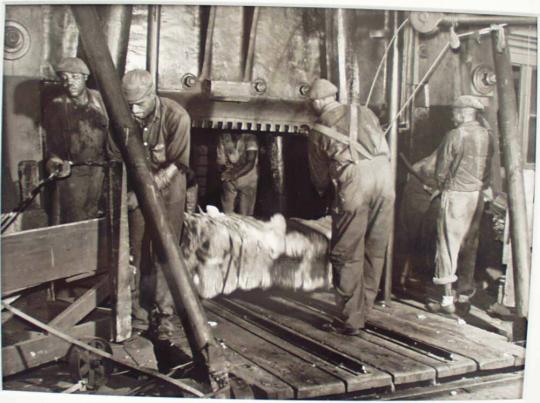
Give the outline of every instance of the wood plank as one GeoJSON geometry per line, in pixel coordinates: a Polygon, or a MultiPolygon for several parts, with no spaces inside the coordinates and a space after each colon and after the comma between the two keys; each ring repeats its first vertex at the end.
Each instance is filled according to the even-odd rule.
{"type": "Polygon", "coordinates": [[[108,178],[107,199],[107,215],[110,238],[109,251],[110,269],[114,299],[114,306],[113,337],[116,342],[121,342],[131,337],[131,310],[132,306],[131,291],[131,281],[132,275],[129,263],[129,244],[127,198],[127,175],[123,163],[111,165],[107,171],[108,178]]]}
{"type": "Polygon", "coordinates": [[[409,320],[418,320],[418,315],[420,314],[425,316],[424,322],[428,322],[433,323],[438,329],[444,329],[453,334],[459,337],[465,337],[471,340],[488,345],[498,350],[505,356],[512,355],[514,358],[514,366],[522,366],[525,362],[525,348],[510,342],[502,335],[484,330],[472,325],[458,325],[454,319],[431,313],[425,310],[424,305],[419,302],[411,300],[394,301],[385,307],[376,307],[376,309],[395,315],[399,315],[403,318],[409,320]]]}
{"type": "Polygon", "coordinates": [[[2,296],[6,296],[19,290],[23,290],[50,281],[65,278],[88,272],[95,272],[99,269],[106,269],[108,260],[106,244],[107,240],[107,231],[105,219],[102,218],[20,232],[1,237],[2,285],[2,296]]]}
{"type": "MultiPolygon", "coordinates": [[[[478,365],[478,369],[483,370],[488,370],[509,367],[513,366],[514,358],[511,356],[503,356],[500,351],[491,348],[483,343],[477,342],[461,336],[457,337],[444,329],[440,329],[428,323],[424,323],[417,319],[413,321],[403,319],[400,315],[392,315],[375,309],[370,312],[368,319],[368,324],[384,330],[398,333],[411,340],[411,344],[416,341],[444,349],[449,351],[474,360],[478,365]]],[[[337,314],[333,296],[329,293],[314,293],[309,296],[310,303],[317,304],[317,300],[320,306],[330,313],[337,314]]]]}
{"type": "MultiPolygon", "coordinates": [[[[473,372],[478,368],[476,362],[469,358],[454,354],[451,360],[435,354],[428,350],[423,350],[421,346],[417,345],[410,345],[400,340],[373,331],[365,328],[365,331],[361,333],[359,337],[388,349],[422,363],[435,369],[438,379],[446,378],[473,372]]],[[[309,306],[309,309],[317,311],[327,315],[324,311],[319,310],[316,306],[309,306]]],[[[296,303],[302,303],[295,299],[296,303]]]]}
{"type": "MultiPolygon", "coordinates": [[[[225,358],[229,364],[229,376],[235,376],[245,381],[254,390],[255,398],[276,399],[292,399],[295,394],[292,387],[271,373],[258,366],[253,362],[231,349],[224,349],[225,358]]],[[[180,349],[183,354],[192,359],[192,351],[187,338],[183,332],[177,332],[170,341],[172,345],[180,349]]],[[[182,324],[178,321],[177,325],[181,328],[182,324]]]]}
{"type": "Polygon", "coordinates": [[[252,333],[208,311],[209,320],[218,322],[217,326],[213,328],[214,335],[223,340],[227,347],[233,350],[266,370],[293,387],[295,394],[294,398],[311,398],[344,392],[344,386],[342,381],[312,366],[301,358],[292,355],[278,345],[272,344],[252,333]]]}
{"type": "MultiPolygon", "coordinates": [[[[27,369],[36,367],[52,361],[56,361],[65,357],[71,347],[71,344],[53,335],[44,335],[40,337],[35,338],[2,348],[2,370],[3,376],[7,376],[15,374],[27,369]]],[[[67,333],[72,336],[77,338],[86,337],[101,337],[108,340],[110,335],[111,318],[106,316],[74,327],[67,333]]]]}
{"type": "Polygon", "coordinates": [[[357,337],[352,337],[330,333],[322,329],[322,324],[329,321],[328,316],[308,310],[300,305],[277,296],[263,296],[259,295],[255,298],[251,297],[248,301],[248,296],[243,294],[242,298],[229,298],[230,301],[244,308],[262,315],[278,324],[301,334],[313,341],[342,355],[347,359],[357,360],[359,363],[366,364],[391,375],[394,384],[403,384],[424,381],[434,381],[436,374],[434,369],[411,359],[357,337]]]}
{"type": "Polygon", "coordinates": [[[344,386],[343,390],[333,393],[345,393],[369,389],[376,387],[389,386],[387,375],[374,370],[372,374],[365,374],[341,368],[334,363],[330,363],[309,352],[309,348],[305,348],[297,347],[289,338],[285,338],[281,335],[277,336],[273,334],[272,329],[268,329],[259,322],[252,323],[245,316],[241,317],[223,307],[222,305],[211,301],[205,301],[205,307],[221,318],[237,325],[257,335],[267,341],[273,344],[278,345],[291,354],[299,357],[306,361],[309,366],[318,368],[336,378],[340,380],[344,386]]]}
{"type": "Polygon", "coordinates": [[[110,295],[110,280],[108,275],[102,275],[97,281],[95,285],[78,298],[51,321],[47,324],[59,330],[68,330],[83,319],[110,295]]]}

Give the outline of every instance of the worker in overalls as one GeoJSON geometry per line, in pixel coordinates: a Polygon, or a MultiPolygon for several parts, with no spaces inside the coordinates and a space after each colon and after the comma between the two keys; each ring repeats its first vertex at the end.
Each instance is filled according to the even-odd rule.
{"type": "Polygon", "coordinates": [[[223,211],[227,214],[235,212],[244,215],[253,215],[256,200],[258,179],[258,143],[255,135],[251,133],[234,133],[224,132],[219,137],[217,149],[217,163],[221,172],[222,190],[221,200],[223,211]]]}
{"type": "Polygon", "coordinates": [[[458,98],[453,105],[453,120],[456,128],[447,133],[437,152],[435,176],[441,195],[441,208],[437,223],[437,238],[435,264],[433,283],[443,288],[441,301],[427,302],[427,307],[430,311],[451,314],[456,311],[455,299],[453,294],[452,285],[457,281],[457,307],[467,311],[470,306],[470,297],[475,293],[474,276],[480,223],[484,208],[484,191],[489,188],[490,174],[490,161],[492,154],[492,143],[488,130],[479,123],[476,113],[484,109],[484,105],[478,97],[466,95],[458,98]]]}
{"type": "MultiPolygon", "coordinates": [[[[179,243],[183,224],[186,195],[186,175],[189,165],[191,120],[186,110],[174,101],[157,95],[153,79],[150,73],[144,70],[132,70],[125,74],[122,81],[122,90],[134,117],[141,127],[142,141],[146,152],[146,156],[156,185],[164,200],[168,222],[175,238],[179,243]]],[[[153,241],[153,235],[145,222],[141,209],[133,192],[128,192],[128,201],[131,250],[137,272],[133,303],[135,318],[144,321],[146,317],[140,308],[139,300],[140,275],[148,272],[154,301],[157,309],[151,319],[153,329],[161,340],[168,338],[174,330],[171,318],[174,312],[174,304],[162,268],[165,260],[153,241]]]]}
{"type": "Polygon", "coordinates": [[[330,324],[327,329],[347,335],[355,335],[365,326],[366,316],[372,307],[378,292],[391,226],[395,196],[392,171],[389,159],[389,148],[377,118],[368,107],[342,104],[336,101],[337,88],[330,82],[324,79],[318,79],[313,82],[309,95],[314,109],[320,119],[310,130],[308,146],[309,162],[312,181],[320,195],[324,195],[333,183],[335,196],[331,210],[332,222],[332,232],[330,256],[337,304],[341,314],[341,319],[330,324]]]}
{"type": "Polygon", "coordinates": [[[51,101],[44,109],[43,124],[46,134],[46,169],[49,174],[59,170],[71,170],[67,178],[53,182],[50,219],[52,225],[61,224],[96,218],[99,214],[104,182],[104,166],[109,123],[104,103],[99,93],[86,87],[86,82],[90,72],[85,63],[79,58],[70,57],[62,60],[55,69],[62,82],[65,92],[51,101]]]}

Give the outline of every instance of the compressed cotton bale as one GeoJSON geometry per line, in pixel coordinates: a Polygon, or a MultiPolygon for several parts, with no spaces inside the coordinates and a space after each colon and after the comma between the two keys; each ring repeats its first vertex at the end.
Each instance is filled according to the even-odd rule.
{"type": "Polygon", "coordinates": [[[254,218],[238,215],[224,215],[213,209],[207,209],[211,213],[186,214],[181,248],[186,260],[187,267],[193,277],[194,283],[201,297],[210,298],[240,290],[266,289],[270,287],[276,287],[284,289],[310,291],[322,288],[328,288],[331,284],[331,271],[327,253],[331,228],[329,219],[313,220],[292,219],[286,222],[282,215],[276,214],[268,223],[254,218]]]}
{"type": "Polygon", "coordinates": [[[217,295],[230,293],[236,290],[248,290],[258,288],[267,288],[273,284],[271,275],[269,270],[274,260],[284,252],[285,228],[285,219],[279,215],[275,216],[268,222],[262,222],[250,217],[230,215],[186,214],[183,240],[181,246],[189,270],[192,274],[194,282],[202,298],[211,298],[217,295]]]}

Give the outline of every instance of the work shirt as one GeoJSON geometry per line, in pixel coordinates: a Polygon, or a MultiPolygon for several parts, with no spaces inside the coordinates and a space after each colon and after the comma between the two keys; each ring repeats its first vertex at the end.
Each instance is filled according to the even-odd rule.
{"type": "MultiPolygon", "coordinates": [[[[309,136],[308,148],[309,164],[312,180],[317,191],[321,194],[325,192],[331,181],[336,182],[350,164],[356,164],[361,160],[365,158],[347,144],[333,139],[324,134],[312,129],[309,136]]],[[[355,140],[363,146],[372,157],[389,154],[389,148],[378,120],[374,113],[366,106],[355,106],[357,110],[358,119],[357,128],[357,136],[355,140]]],[[[349,138],[350,128],[350,109],[348,105],[337,103],[327,105],[323,110],[318,122],[325,126],[332,128],[349,138]]]]}
{"type": "MultiPolygon", "coordinates": [[[[227,169],[243,166],[247,163],[247,151],[254,151],[258,153],[258,143],[255,135],[251,133],[242,133],[238,136],[235,136],[229,133],[224,133],[220,135],[217,148],[217,164],[223,166],[227,169]]],[[[258,154],[257,156],[253,167],[249,172],[235,180],[234,182],[236,186],[248,185],[252,184],[256,185],[258,176],[258,162],[257,164],[258,154]]]]}
{"type": "Polygon", "coordinates": [[[462,124],[447,134],[437,151],[437,160],[435,176],[440,189],[466,192],[479,191],[489,186],[490,159],[492,154],[492,146],[488,130],[475,121],[471,121],[462,124]]]}
{"type": "Polygon", "coordinates": [[[141,126],[142,130],[142,138],[146,153],[147,159],[150,163],[151,168],[155,172],[168,166],[173,163],[177,166],[179,170],[186,172],[189,165],[190,141],[190,134],[191,120],[187,112],[184,108],[174,101],[163,97],[156,97],[156,107],[154,113],[149,116],[141,126]]]}
{"type": "MultiPolygon", "coordinates": [[[[94,90],[87,89],[88,101],[85,105],[76,104],[68,95],[62,95],[55,98],[46,106],[43,116],[43,126],[46,132],[46,159],[54,156],[77,163],[96,162],[104,163],[106,152],[105,152],[108,135],[108,117],[100,94],[94,90]]],[[[95,218],[98,214],[98,206],[102,197],[104,177],[104,168],[100,166],[72,166],[70,177],[57,181],[52,187],[52,202],[51,221],[53,225],[95,218]]]]}

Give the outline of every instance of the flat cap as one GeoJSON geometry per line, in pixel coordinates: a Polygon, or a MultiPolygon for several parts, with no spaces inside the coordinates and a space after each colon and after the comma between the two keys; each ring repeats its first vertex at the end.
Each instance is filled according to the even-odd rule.
{"type": "Polygon", "coordinates": [[[90,75],[90,71],[84,61],[79,58],[75,57],[69,57],[61,60],[59,64],[57,65],[56,70],[58,72],[62,72],[79,73],[83,74],[90,75]]]}
{"type": "Polygon", "coordinates": [[[309,94],[309,98],[313,100],[325,98],[330,96],[334,96],[338,91],[337,87],[329,81],[325,79],[318,78],[314,80],[311,86],[309,94]]]}
{"type": "Polygon", "coordinates": [[[148,95],[154,92],[154,82],[152,76],[148,71],[140,69],[136,69],[130,71],[125,74],[122,80],[122,89],[125,97],[128,103],[134,103],[138,102],[148,95]]]}
{"type": "Polygon", "coordinates": [[[479,110],[484,110],[484,105],[481,99],[478,97],[471,95],[463,95],[459,97],[458,97],[454,103],[453,106],[455,108],[471,108],[479,110]]]}

